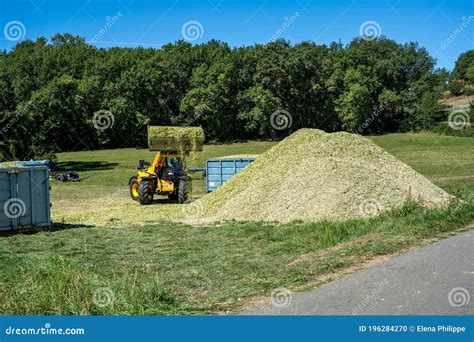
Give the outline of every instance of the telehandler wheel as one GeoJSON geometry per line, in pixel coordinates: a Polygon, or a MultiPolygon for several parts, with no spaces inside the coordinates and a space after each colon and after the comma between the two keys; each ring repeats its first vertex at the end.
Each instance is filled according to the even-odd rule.
{"type": "Polygon", "coordinates": [[[139,199],[139,193],[138,191],[139,183],[137,179],[137,177],[132,177],[129,183],[130,187],[130,194],[132,199],[136,201],[140,200],[139,199]]]}
{"type": "Polygon", "coordinates": [[[178,199],[178,194],[174,192],[168,195],[168,199],[172,201],[177,201],[178,199]]]}
{"type": "Polygon", "coordinates": [[[139,196],[138,199],[140,204],[145,205],[151,204],[153,200],[154,191],[153,184],[151,180],[142,180],[139,185],[138,188],[138,192],[139,196]]]}
{"type": "Polygon", "coordinates": [[[179,182],[178,189],[178,203],[183,204],[183,203],[187,203],[191,200],[192,192],[192,181],[191,177],[182,177],[179,182]]]}

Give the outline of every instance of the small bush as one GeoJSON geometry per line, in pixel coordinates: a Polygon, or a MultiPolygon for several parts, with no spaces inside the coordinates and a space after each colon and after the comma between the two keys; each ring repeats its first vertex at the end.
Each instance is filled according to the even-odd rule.
{"type": "Polygon", "coordinates": [[[429,130],[432,132],[438,134],[452,136],[463,137],[467,137],[474,138],[474,131],[472,127],[472,126],[461,129],[455,129],[451,128],[447,122],[442,122],[444,123],[439,123],[434,126],[429,130]]]}
{"type": "Polygon", "coordinates": [[[467,96],[469,96],[474,95],[474,86],[466,86],[464,89],[463,94],[467,96]]]}
{"type": "Polygon", "coordinates": [[[447,88],[453,97],[454,96],[460,96],[462,93],[464,88],[462,83],[454,81],[453,81],[448,84],[447,88]]]}

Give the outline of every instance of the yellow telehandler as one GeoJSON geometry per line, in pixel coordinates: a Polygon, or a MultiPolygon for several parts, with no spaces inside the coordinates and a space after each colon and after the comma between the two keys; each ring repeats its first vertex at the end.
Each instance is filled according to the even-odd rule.
{"type": "Polygon", "coordinates": [[[148,126],[148,144],[149,150],[157,152],[152,162],[148,163],[143,160],[139,160],[138,173],[129,180],[130,194],[133,200],[137,201],[143,205],[151,204],[155,194],[162,195],[167,195],[169,199],[181,203],[186,203],[191,199],[192,193],[192,184],[191,177],[187,175],[186,170],[185,158],[191,153],[202,150],[204,139],[204,131],[199,127],[148,126]]]}

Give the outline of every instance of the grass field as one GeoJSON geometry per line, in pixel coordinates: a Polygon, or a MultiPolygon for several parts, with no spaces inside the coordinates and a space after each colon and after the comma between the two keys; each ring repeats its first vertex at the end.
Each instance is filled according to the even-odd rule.
{"type": "MultiPolygon", "coordinates": [[[[55,231],[31,235],[18,235],[0,238],[0,262],[5,265],[0,272],[0,308],[4,314],[190,314],[235,312],[270,294],[273,289],[283,287],[296,291],[314,287],[384,256],[399,253],[459,230],[474,219],[474,159],[474,139],[422,134],[393,134],[372,138],[375,142],[451,193],[462,199],[443,209],[425,210],[410,202],[403,208],[376,218],[333,222],[274,224],[230,222],[207,226],[191,226],[169,221],[182,207],[161,201],[145,208],[128,198],[128,179],[135,173],[138,159],[151,159],[152,154],[145,150],[128,149],[64,153],[58,155],[61,167],[77,170],[87,179],[80,183],[52,184],[52,208],[55,231]]],[[[238,144],[206,146],[199,159],[189,162],[188,166],[203,166],[206,158],[226,155],[263,152],[272,146],[273,142],[250,142],[238,144]]],[[[204,181],[195,175],[194,185],[196,197],[204,195],[204,181]]]]}

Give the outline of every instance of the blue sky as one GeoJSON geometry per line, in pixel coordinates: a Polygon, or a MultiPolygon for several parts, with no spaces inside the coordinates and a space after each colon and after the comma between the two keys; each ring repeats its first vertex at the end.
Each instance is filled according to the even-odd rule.
{"type": "Polygon", "coordinates": [[[251,45],[255,43],[263,43],[274,37],[289,39],[293,43],[308,40],[323,43],[340,40],[347,43],[362,32],[381,34],[400,42],[416,41],[423,46],[437,59],[439,67],[452,68],[459,54],[474,47],[474,0],[426,0],[420,1],[398,0],[386,0],[372,1],[366,0],[312,1],[306,0],[269,1],[206,0],[202,1],[178,0],[0,0],[0,48],[9,50],[18,42],[24,39],[34,39],[40,36],[50,37],[58,32],[67,32],[82,36],[99,47],[128,46],[160,47],[164,44],[185,38],[196,44],[212,39],[222,40],[233,46],[251,45]]]}

